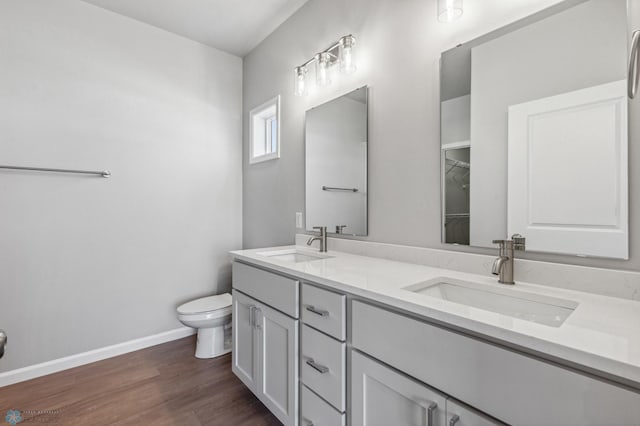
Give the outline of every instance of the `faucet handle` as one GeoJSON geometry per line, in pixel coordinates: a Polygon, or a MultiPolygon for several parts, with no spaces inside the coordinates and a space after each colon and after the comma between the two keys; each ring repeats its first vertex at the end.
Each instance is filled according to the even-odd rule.
{"type": "Polygon", "coordinates": [[[516,250],[525,251],[526,245],[526,238],[524,237],[520,234],[513,234],[511,238],[514,244],[514,249],[516,250]]]}
{"type": "Polygon", "coordinates": [[[503,245],[507,242],[507,240],[501,239],[497,239],[492,241],[493,244],[498,244],[502,246],[503,245]]]}
{"type": "Polygon", "coordinates": [[[316,227],[312,227],[312,229],[317,230],[318,230],[321,235],[326,234],[326,231],[327,227],[325,226],[314,226],[316,227]]]}

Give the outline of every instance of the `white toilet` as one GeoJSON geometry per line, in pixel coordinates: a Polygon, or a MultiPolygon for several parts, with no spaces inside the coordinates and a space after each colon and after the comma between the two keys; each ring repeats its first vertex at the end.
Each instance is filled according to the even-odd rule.
{"type": "Polygon", "coordinates": [[[178,318],[184,325],[197,329],[197,343],[195,355],[198,358],[212,358],[231,352],[231,331],[232,297],[228,292],[220,295],[211,296],[198,299],[185,303],[177,308],[178,318]]]}

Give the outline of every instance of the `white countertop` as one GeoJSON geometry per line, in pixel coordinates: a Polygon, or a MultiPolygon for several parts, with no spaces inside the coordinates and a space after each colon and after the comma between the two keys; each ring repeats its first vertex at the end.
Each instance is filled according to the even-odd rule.
{"type": "Polygon", "coordinates": [[[330,287],[337,290],[371,299],[400,309],[480,335],[573,364],[622,382],[640,388],[640,302],[521,282],[517,282],[514,291],[570,300],[580,304],[560,327],[548,326],[404,290],[405,287],[441,277],[476,282],[503,290],[507,286],[497,283],[496,277],[479,275],[333,251],[326,253],[330,258],[296,263],[258,254],[269,251],[293,249],[317,255],[317,251],[294,246],[235,251],[230,253],[234,258],[330,287]]]}

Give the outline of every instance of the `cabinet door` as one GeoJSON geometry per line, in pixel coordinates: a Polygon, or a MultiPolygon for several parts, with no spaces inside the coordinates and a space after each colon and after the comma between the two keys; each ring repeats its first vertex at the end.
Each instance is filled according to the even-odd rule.
{"type": "Polygon", "coordinates": [[[504,424],[452,399],[448,398],[446,401],[446,426],[491,426],[504,425],[504,424]]]}
{"type": "Polygon", "coordinates": [[[234,290],[233,293],[232,331],[233,335],[232,370],[237,377],[250,389],[255,393],[258,389],[256,383],[258,375],[257,372],[258,367],[257,352],[257,336],[254,330],[256,309],[259,303],[256,301],[234,290]]]}
{"type": "Polygon", "coordinates": [[[351,425],[356,426],[386,426],[393,425],[416,426],[441,426],[445,424],[445,397],[441,394],[422,384],[355,351],[352,351],[351,374],[351,425]]]}
{"type": "Polygon", "coordinates": [[[259,340],[258,349],[259,376],[257,396],[284,425],[298,425],[298,321],[262,304],[256,309],[256,329],[259,340]]]}

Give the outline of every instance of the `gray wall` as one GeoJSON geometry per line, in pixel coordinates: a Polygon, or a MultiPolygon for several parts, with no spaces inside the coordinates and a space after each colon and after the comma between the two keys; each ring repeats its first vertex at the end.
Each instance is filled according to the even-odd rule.
{"type": "Polygon", "coordinates": [[[591,0],[491,41],[472,48],[471,77],[472,94],[471,99],[471,245],[492,247],[492,239],[507,236],[507,186],[508,110],[509,106],[624,79],[626,75],[626,0],[591,0]]]}
{"type": "Polygon", "coordinates": [[[0,364],[1,372],[181,327],[175,316],[175,306],[195,297],[230,290],[230,270],[226,251],[241,247],[241,59],[76,0],[0,0],[0,164],[101,170],[108,167],[114,175],[111,179],[55,174],[0,171],[0,327],[8,332],[10,346],[0,364]]]}
{"type": "MultiPolygon", "coordinates": [[[[304,209],[304,112],[309,108],[366,84],[370,86],[369,163],[369,236],[365,240],[493,254],[495,250],[441,245],[439,107],[439,54],[460,43],[473,39],[557,2],[557,0],[524,0],[516,2],[493,0],[466,2],[464,18],[451,24],[439,24],[436,19],[436,0],[311,0],[247,56],[244,63],[243,124],[246,136],[248,128],[248,110],[278,94],[282,94],[281,159],[249,166],[247,156],[248,139],[244,140],[243,244],[246,248],[294,243],[295,213],[304,209]],[[303,99],[293,96],[293,69],[342,35],[353,33],[358,41],[356,62],[359,68],[354,75],[337,77],[331,87],[316,90],[303,99]]],[[[640,227],[634,226],[633,219],[640,216],[640,199],[631,192],[631,261],[619,261],[528,253],[522,254],[525,258],[628,269],[640,269],[640,257],[634,253],[640,241],[640,227]]],[[[636,150],[638,135],[635,131],[630,140],[631,164],[640,164],[640,150],[636,150]]],[[[640,184],[640,177],[632,168],[630,175],[631,189],[640,184]]]]}

